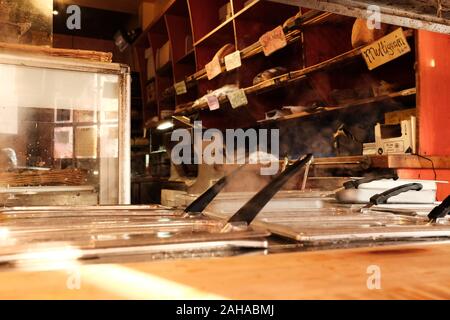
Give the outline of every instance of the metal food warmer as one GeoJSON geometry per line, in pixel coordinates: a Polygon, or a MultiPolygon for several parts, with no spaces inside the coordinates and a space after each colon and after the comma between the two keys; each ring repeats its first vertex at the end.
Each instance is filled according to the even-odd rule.
{"type": "MultiPolygon", "coordinates": [[[[168,208],[160,206],[87,206],[77,207],[57,206],[5,208],[0,211],[0,266],[26,268],[50,268],[67,262],[86,263],[141,261],[178,258],[195,258],[225,256],[240,254],[264,254],[288,249],[303,250],[320,250],[330,248],[344,248],[390,244],[446,241],[450,240],[449,199],[440,204],[429,204],[399,205],[394,201],[403,194],[419,192],[424,188],[422,184],[414,182],[403,185],[403,180],[396,187],[371,197],[369,205],[338,203],[337,199],[317,192],[278,194],[278,201],[286,196],[293,210],[263,210],[286,183],[290,179],[312,160],[312,154],[289,166],[233,213],[219,210],[209,211],[208,207],[231,180],[237,178],[242,167],[222,178],[186,208],[168,208]],[[310,200],[315,204],[322,201],[321,205],[302,206],[310,200]],[[292,203],[292,196],[300,200],[292,203]]],[[[350,188],[364,188],[371,183],[361,183],[352,181],[350,188]]],[[[383,179],[386,184],[392,183],[387,179],[383,179]]]]}
{"type": "Polygon", "coordinates": [[[86,52],[79,52],[80,58],[50,55],[34,52],[45,49],[16,50],[10,48],[0,50],[0,206],[60,205],[88,205],[127,204],[130,200],[130,141],[130,72],[128,66],[85,58],[86,52]]]}

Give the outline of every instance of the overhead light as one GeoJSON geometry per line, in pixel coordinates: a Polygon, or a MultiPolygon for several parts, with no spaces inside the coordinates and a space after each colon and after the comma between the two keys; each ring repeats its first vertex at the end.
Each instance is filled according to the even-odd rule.
{"type": "Polygon", "coordinates": [[[59,14],[59,11],[55,10],[54,9],[53,14],[55,16],[59,14]]]}
{"type": "Polygon", "coordinates": [[[174,127],[174,125],[172,121],[165,121],[163,122],[157,126],[157,130],[162,131],[169,129],[174,127]]]}

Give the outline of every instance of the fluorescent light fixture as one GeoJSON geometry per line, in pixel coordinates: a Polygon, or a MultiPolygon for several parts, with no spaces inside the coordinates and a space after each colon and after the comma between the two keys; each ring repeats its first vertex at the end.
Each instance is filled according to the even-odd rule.
{"type": "Polygon", "coordinates": [[[165,121],[163,122],[157,126],[157,130],[162,131],[169,129],[174,127],[174,125],[172,121],[165,121]]]}

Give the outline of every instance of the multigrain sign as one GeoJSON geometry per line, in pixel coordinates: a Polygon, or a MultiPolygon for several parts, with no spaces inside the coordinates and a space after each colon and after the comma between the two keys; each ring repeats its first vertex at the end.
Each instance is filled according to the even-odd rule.
{"type": "Polygon", "coordinates": [[[370,45],[361,49],[362,54],[368,66],[369,70],[372,70],[384,64],[396,59],[401,56],[411,51],[410,47],[403,32],[402,28],[400,28],[395,31],[382,38],[370,45]]]}

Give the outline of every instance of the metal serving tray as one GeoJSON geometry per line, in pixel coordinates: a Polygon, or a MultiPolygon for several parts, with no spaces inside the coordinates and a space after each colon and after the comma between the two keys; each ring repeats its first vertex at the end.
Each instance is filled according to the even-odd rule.
{"type": "MultiPolygon", "coordinates": [[[[274,234],[308,244],[318,244],[329,243],[338,241],[351,242],[371,241],[376,242],[390,240],[398,240],[428,238],[445,238],[450,237],[450,224],[447,219],[442,221],[437,225],[431,225],[426,217],[419,215],[414,216],[410,215],[395,214],[390,212],[367,210],[362,214],[353,207],[336,207],[334,208],[312,209],[299,210],[295,212],[262,212],[252,225],[256,229],[268,230],[274,234]]],[[[207,212],[207,215],[220,219],[226,219],[227,214],[207,212]]]]}
{"type": "Polygon", "coordinates": [[[33,261],[32,257],[41,257],[43,251],[47,257],[49,252],[57,252],[66,247],[75,248],[77,259],[82,259],[115,257],[119,261],[128,256],[147,255],[164,257],[189,253],[190,256],[206,255],[210,253],[219,252],[253,249],[262,250],[268,248],[267,237],[271,234],[266,231],[255,231],[250,228],[242,231],[222,232],[225,221],[211,219],[202,215],[194,216],[186,216],[181,210],[171,210],[158,206],[104,206],[102,207],[78,207],[62,211],[62,207],[21,208],[5,209],[0,211],[0,264],[13,264],[20,260],[33,261]]]}
{"type": "MultiPolygon", "coordinates": [[[[328,202],[334,200],[334,196],[330,195],[330,192],[312,191],[280,191],[263,209],[260,214],[267,212],[296,212],[297,210],[308,209],[315,209],[324,208],[328,202]]],[[[227,192],[218,195],[214,201],[208,206],[207,210],[212,212],[223,213],[234,213],[246,203],[250,199],[255,195],[255,193],[249,192],[227,192]]],[[[191,197],[191,201],[196,198],[193,196],[186,196],[191,197]]]]}
{"type": "Polygon", "coordinates": [[[110,216],[157,216],[180,217],[184,214],[182,210],[174,209],[157,205],[145,205],[141,206],[82,206],[66,207],[56,206],[34,207],[16,207],[0,209],[0,217],[8,219],[48,218],[67,217],[110,216]]]}

